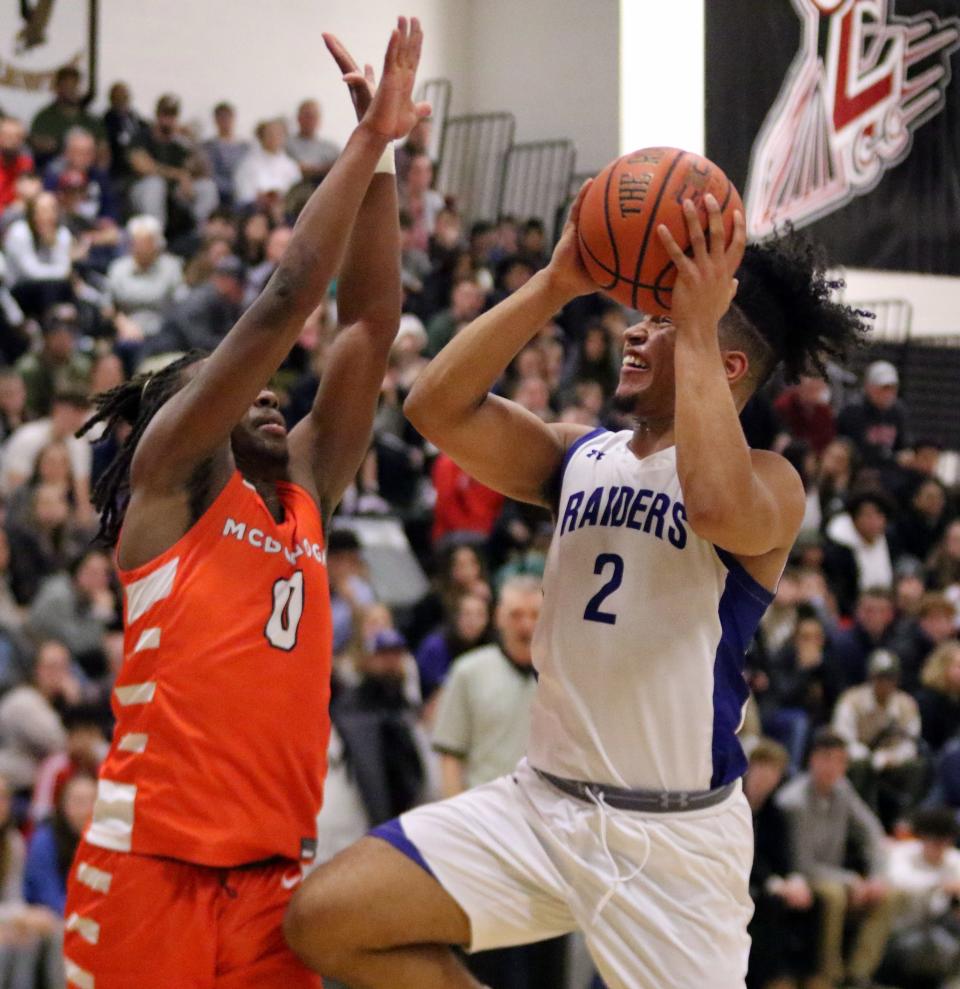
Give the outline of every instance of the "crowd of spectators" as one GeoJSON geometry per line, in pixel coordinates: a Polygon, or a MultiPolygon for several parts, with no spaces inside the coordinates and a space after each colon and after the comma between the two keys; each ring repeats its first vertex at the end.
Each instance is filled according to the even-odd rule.
{"type": "MultiPolygon", "coordinates": [[[[111,683],[122,659],[122,603],[112,556],[95,545],[90,490],[117,447],[118,435],[76,440],[93,395],[194,346],[212,350],[265,285],[286,248],[296,214],[336,158],[338,147],[322,135],[320,106],[309,98],[295,108],[295,125],[264,119],[250,138],[236,135],[234,107],[218,103],[205,141],[180,123],[178,97],[163,95],[147,120],[124,82],[113,85],[102,117],[81,105],[79,73],[68,67],[57,74],[54,100],[30,122],[0,116],[0,839],[0,986],[62,985],[57,963],[66,870],[94,797],[93,779],[111,733],[111,683]]],[[[859,384],[836,367],[826,381],[775,382],[753,401],[742,418],[751,445],[781,450],[799,470],[808,494],[803,531],[747,658],[752,695],[742,734],[751,762],[745,785],[758,830],[751,987],[867,985],[877,978],[912,989],[945,986],[960,975],[960,852],[955,849],[960,808],[960,517],[956,490],[941,480],[942,450],[913,433],[893,364],[871,363],[859,384]]],[[[405,311],[383,384],[370,450],[327,541],[334,621],[335,675],[327,799],[319,819],[321,859],[418,802],[455,793],[507,771],[524,751],[531,677],[530,642],[551,528],[549,513],[489,491],[423,440],[402,416],[402,402],[420,370],[462,327],[524,284],[547,261],[550,244],[542,221],[505,216],[465,227],[456,204],[435,191],[427,121],[397,151],[405,311]],[[384,604],[352,518],[392,519],[430,583],[421,601],[399,608],[384,604]]],[[[496,388],[545,420],[629,429],[610,409],[629,312],[600,295],[579,299],[555,316],[517,356],[496,388]]],[[[311,406],[335,323],[333,294],[311,317],[274,383],[290,424],[311,406]]],[[[495,989],[563,985],[563,945],[473,960],[479,976],[495,989]]]]}

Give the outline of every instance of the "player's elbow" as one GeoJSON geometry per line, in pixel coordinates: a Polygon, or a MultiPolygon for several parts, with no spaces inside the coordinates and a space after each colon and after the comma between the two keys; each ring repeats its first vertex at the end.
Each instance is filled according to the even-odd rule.
{"type": "Polygon", "coordinates": [[[414,427],[424,436],[429,436],[430,427],[437,419],[438,396],[435,391],[431,389],[428,383],[424,383],[425,372],[414,384],[403,405],[404,414],[414,427]]]}

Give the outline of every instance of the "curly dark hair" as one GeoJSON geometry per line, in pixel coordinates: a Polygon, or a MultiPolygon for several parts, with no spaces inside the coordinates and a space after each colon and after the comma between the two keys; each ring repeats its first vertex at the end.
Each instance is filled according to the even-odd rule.
{"type": "Polygon", "coordinates": [[[735,300],[721,322],[721,336],[745,350],[752,366],[750,374],[754,387],[759,388],[781,365],[785,379],[791,383],[804,374],[824,375],[829,360],[843,361],[851,351],[863,345],[873,314],[835,301],[832,294],[845,286],[842,281],[829,279],[826,273],[827,265],[823,250],[788,226],[782,235],[748,246],[736,275],[739,285],[735,300]]]}
{"type": "Polygon", "coordinates": [[[100,527],[95,541],[108,546],[116,545],[129,499],[130,469],[137,444],[156,413],[183,385],[182,370],[207,356],[204,351],[193,350],[154,373],[140,374],[106,392],[96,395],[93,400],[96,412],[75,434],[80,438],[100,422],[105,424],[104,439],[109,438],[118,424],[127,423],[133,428],[97,482],[92,492],[92,503],[100,514],[100,527]]]}

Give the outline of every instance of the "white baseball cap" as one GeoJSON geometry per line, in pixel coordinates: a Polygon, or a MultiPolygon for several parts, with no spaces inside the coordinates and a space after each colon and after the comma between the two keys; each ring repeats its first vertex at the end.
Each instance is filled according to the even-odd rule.
{"type": "Polygon", "coordinates": [[[881,387],[899,384],[899,376],[897,370],[893,364],[887,361],[877,361],[870,364],[867,369],[864,382],[868,385],[881,387]]]}

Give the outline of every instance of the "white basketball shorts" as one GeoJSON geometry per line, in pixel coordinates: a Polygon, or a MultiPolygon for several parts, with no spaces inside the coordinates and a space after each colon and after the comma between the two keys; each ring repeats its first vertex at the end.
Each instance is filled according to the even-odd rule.
{"type": "Polygon", "coordinates": [[[540,778],[524,759],[514,773],[451,799],[417,808],[373,832],[427,868],[469,916],[472,934],[470,952],[529,943],[581,929],[597,968],[610,989],[743,989],[750,944],[746,930],[753,908],[747,887],[753,854],[752,816],[740,786],[717,806],[695,811],[664,813],[625,812],[568,796],[540,778]]]}

